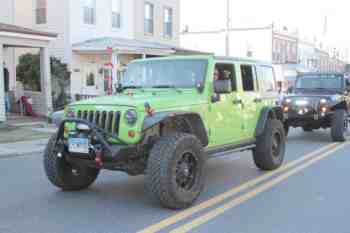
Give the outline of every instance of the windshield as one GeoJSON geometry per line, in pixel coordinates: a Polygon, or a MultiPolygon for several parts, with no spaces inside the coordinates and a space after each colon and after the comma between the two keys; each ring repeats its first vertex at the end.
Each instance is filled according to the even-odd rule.
{"type": "Polygon", "coordinates": [[[320,76],[304,76],[306,77],[301,77],[297,79],[296,84],[296,88],[299,89],[339,89],[343,88],[343,79],[339,76],[324,77],[320,76]]]}
{"type": "Polygon", "coordinates": [[[181,60],[158,60],[139,62],[130,64],[124,77],[121,83],[124,88],[132,87],[133,88],[193,88],[203,86],[206,74],[207,64],[207,60],[203,59],[192,60],[188,59],[183,59],[181,60]]]}

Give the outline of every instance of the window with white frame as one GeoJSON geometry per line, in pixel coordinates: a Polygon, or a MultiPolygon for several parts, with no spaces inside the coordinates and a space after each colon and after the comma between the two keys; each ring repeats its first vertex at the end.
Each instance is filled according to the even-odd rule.
{"type": "Polygon", "coordinates": [[[86,75],[86,86],[88,87],[95,86],[95,74],[92,72],[88,72],[86,75]]]}
{"type": "Polygon", "coordinates": [[[36,24],[46,24],[47,22],[47,0],[36,0],[36,7],[35,11],[36,19],[36,24]]]}
{"type": "Polygon", "coordinates": [[[121,0],[112,0],[112,28],[117,28],[117,29],[121,28],[121,0]]]}
{"type": "Polygon", "coordinates": [[[154,5],[148,2],[146,2],[145,5],[145,13],[144,26],[145,34],[153,34],[154,32],[154,5]]]}
{"type": "Polygon", "coordinates": [[[83,19],[85,24],[94,25],[96,22],[96,0],[83,0],[84,5],[83,8],[83,19]]]}
{"type": "Polygon", "coordinates": [[[170,8],[166,7],[165,9],[164,7],[164,36],[166,37],[170,37],[170,39],[173,35],[173,12],[172,8],[170,8]]]}

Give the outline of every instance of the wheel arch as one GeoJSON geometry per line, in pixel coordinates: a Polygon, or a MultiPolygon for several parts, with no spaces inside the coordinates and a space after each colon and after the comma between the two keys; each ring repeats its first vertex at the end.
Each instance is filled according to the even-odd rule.
{"type": "Polygon", "coordinates": [[[345,102],[347,101],[342,101],[338,103],[337,103],[331,107],[331,110],[334,111],[338,109],[343,109],[347,112],[349,113],[349,108],[347,103],[345,102]]]}
{"type": "Polygon", "coordinates": [[[260,115],[256,128],[255,133],[255,137],[257,137],[263,134],[268,118],[269,119],[276,119],[282,121],[280,122],[284,122],[283,112],[281,107],[277,106],[279,107],[264,107],[261,111],[260,115]]]}
{"type": "Polygon", "coordinates": [[[168,111],[170,112],[166,112],[156,113],[151,116],[146,117],[143,124],[142,133],[147,132],[147,130],[159,124],[168,122],[174,120],[172,121],[176,121],[183,120],[186,124],[186,131],[196,136],[201,142],[204,147],[208,145],[209,143],[209,139],[207,133],[207,131],[202,118],[198,113],[191,112],[173,111],[168,111]]]}

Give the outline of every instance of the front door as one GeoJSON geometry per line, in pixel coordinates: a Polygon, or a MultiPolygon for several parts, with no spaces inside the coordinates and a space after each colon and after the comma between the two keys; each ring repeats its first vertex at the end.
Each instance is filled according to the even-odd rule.
{"type": "Polygon", "coordinates": [[[84,67],[84,74],[82,86],[83,86],[83,94],[86,95],[91,95],[95,96],[100,94],[99,88],[100,84],[99,82],[101,79],[99,76],[97,64],[93,63],[86,63],[84,67]]]}
{"type": "Polygon", "coordinates": [[[230,79],[232,84],[232,93],[226,94],[220,94],[220,96],[214,93],[216,101],[212,101],[210,108],[210,129],[211,133],[210,140],[213,146],[217,145],[237,143],[241,141],[244,137],[242,129],[242,117],[241,113],[242,109],[242,105],[236,99],[240,99],[237,90],[237,82],[234,64],[218,63],[216,65],[215,72],[213,80],[218,79],[220,80],[225,79],[230,79]]]}

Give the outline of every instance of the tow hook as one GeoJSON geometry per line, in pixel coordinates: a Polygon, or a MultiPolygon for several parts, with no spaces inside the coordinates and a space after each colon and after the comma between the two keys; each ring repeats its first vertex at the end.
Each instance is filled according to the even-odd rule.
{"type": "Polygon", "coordinates": [[[95,161],[98,167],[101,168],[103,167],[102,152],[102,150],[99,146],[97,149],[96,147],[95,154],[96,154],[95,161]]]}

